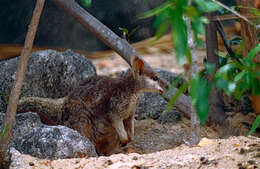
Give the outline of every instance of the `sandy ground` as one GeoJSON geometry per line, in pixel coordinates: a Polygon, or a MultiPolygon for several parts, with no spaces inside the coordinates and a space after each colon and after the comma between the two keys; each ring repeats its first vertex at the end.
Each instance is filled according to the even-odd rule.
{"type": "Polygon", "coordinates": [[[17,152],[15,156],[18,159],[16,165],[21,169],[62,169],[105,169],[103,168],[112,169],[153,169],[173,169],[177,168],[186,169],[213,169],[218,168],[233,169],[237,168],[242,169],[255,169],[260,167],[260,139],[255,137],[245,137],[241,136],[239,137],[231,137],[227,139],[208,139],[204,138],[198,146],[194,147],[189,147],[183,144],[175,148],[161,151],[149,154],[143,154],[143,155],[136,153],[112,155],[108,157],[90,158],[85,157],[85,158],[57,160],[53,161],[49,160],[40,160],[27,155],[22,155],[17,152]]]}

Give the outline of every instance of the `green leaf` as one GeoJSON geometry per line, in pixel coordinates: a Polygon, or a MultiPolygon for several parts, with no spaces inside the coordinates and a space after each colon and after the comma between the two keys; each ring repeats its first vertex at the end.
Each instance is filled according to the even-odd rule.
{"type": "Polygon", "coordinates": [[[81,0],[82,4],[87,7],[90,7],[91,5],[91,0],[81,0]]]}
{"type": "Polygon", "coordinates": [[[2,140],[6,132],[8,126],[6,125],[5,125],[2,130],[1,133],[0,138],[0,142],[2,140]]]}
{"type": "Polygon", "coordinates": [[[232,82],[231,81],[228,85],[228,89],[229,93],[233,93],[235,91],[236,87],[236,83],[232,82]]]}
{"type": "Polygon", "coordinates": [[[253,9],[251,10],[254,15],[256,16],[260,16],[260,10],[258,9],[253,9]]]}
{"type": "Polygon", "coordinates": [[[164,21],[165,23],[165,20],[170,20],[169,13],[169,9],[164,10],[160,15],[159,15],[155,18],[155,22],[154,20],[152,27],[157,29],[164,21]]]}
{"type": "Polygon", "coordinates": [[[212,75],[215,71],[215,66],[216,68],[215,64],[209,63],[205,63],[204,65],[208,73],[212,75]]]}
{"type": "Polygon", "coordinates": [[[217,70],[216,74],[216,78],[220,78],[221,77],[227,79],[228,79],[228,73],[234,69],[235,67],[233,63],[231,63],[233,62],[229,63],[223,66],[217,70]]]}
{"type": "Polygon", "coordinates": [[[234,93],[235,98],[239,100],[241,99],[239,98],[241,98],[243,94],[246,90],[248,87],[245,81],[241,80],[243,81],[240,81],[237,85],[236,89],[234,93]]]}
{"type": "Polygon", "coordinates": [[[186,53],[185,52],[186,58],[187,60],[189,65],[192,65],[192,59],[191,52],[189,48],[187,48],[186,53]]]}
{"type": "Polygon", "coordinates": [[[197,73],[192,79],[190,83],[190,95],[192,100],[192,104],[193,104],[200,119],[201,124],[204,125],[208,115],[209,108],[208,99],[212,85],[208,84],[206,80],[203,78],[201,78],[197,73]]]}
{"type": "Polygon", "coordinates": [[[250,130],[248,135],[250,135],[254,133],[254,132],[260,124],[260,115],[258,115],[253,124],[251,129],[250,130]]]}
{"type": "Polygon", "coordinates": [[[217,78],[216,84],[217,88],[221,90],[227,88],[228,84],[227,80],[220,78],[218,80],[217,78]]]}
{"type": "Polygon", "coordinates": [[[193,31],[194,31],[198,34],[204,35],[205,33],[205,27],[203,23],[200,18],[195,16],[193,22],[192,20],[191,25],[193,29],[193,31]]]}
{"type": "Polygon", "coordinates": [[[193,6],[188,6],[185,8],[185,12],[188,17],[193,18],[195,16],[199,16],[200,14],[198,10],[193,6]]]}
{"type": "Polygon", "coordinates": [[[259,95],[260,93],[260,83],[258,79],[257,78],[253,78],[252,81],[252,90],[254,95],[259,95]]]}
{"type": "Polygon", "coordinates": [[[158,7],[155,8],[142,14],[138,16],[138,19],[143,19],[148,18],[153,16],[158,15],[166,9],[172,6],[174,4],[169,1],[168,1],[164,3],[158,7]]]}
{"type": "Polygon", "coordinates": [[[199,9],[203,12],[211,12],[216,11],[221,9],[221,7],[217,4],[214,2],[212,2],[204,0],[194,0],[197,4],[199,7],[199,9]]]}
{"type": "Polygon", "coordinates": [[[241,80],[245,74],[246,72],[244,69],[243,71],[239,73],[235,76],[234,81],[237,82],[241,80]]]}
{"type": "Polygon", "coordinates": [[[236,56],[242,53],[242,51],[245,46],[245,40],[242,39],[242,40],[237,50],[236,51],[236,56]]]}
{"type": "Polygon", "coordinates": [[[136,32],[139,27],[138,25],[137,27],[136,27],[133,29],[131,31],[128,36],[130,37],[136,32]]]}
{"type": "Polygon", "coordinates": [[[173,41],[175,48],[178,62],[181,63],[184,61],[184,57],[187,49],[188,38],[187,33],[187,27],[186,23],[183,18],[182,15],[183,9],[182,11],[181,7],[177,6],[179,3],[176,4],[176,8],[173,12],[172,10],[173,18],[172,27],[173,37],[173,41]]]}
{"type": "Polygon", "coordinates": [[[168,29],[170,25],[170,21],[169,20],[165,20],[159,27],[156,32],[155,36],[155,40],[157,40],[164,35],[164,34],[168,29]]]}
{"type": "Polygon", "coordinates": [[[178,75],[174,81],[173,81],[169,87],[163,94],[163,96],[164,96],[168,95],[171,90],[175,87],[177,87],[177,85],[181,82],[182,78],[181,79],[182,75],[180,75],[182,74],[178,75]]]}
{"type": "Polygon", "coordinates": [[[251,49],[246,58],[247,59],[251,61],[259,52],[260,50],[260,44],[258,44],[252,49],[251,49]]]}
{"type": "Polygon", "coordinates": [[[260,76],[260,72],[259,71],[257,72],[252,72],[252,76],[255,78],[259,78],[260,76]]]}
{"type": "Polygon", "coordinates": [[[119,30],[120,30],[125,33],[128,34],[128,29],[120,27],[119,26],[119,30]]]}
{"type": "Polygon", "coordinates": [[[175,102],[182,93],[187,89],[188,85],[187,81],[186,83],[185,83],[179,88],[175,94],[175,95],[172,96],[169,102],[165,111],[164,110],[164,114],[167,114],[174,104],[175,102]]]}
{"type": "Polygon", "coordinates": [[[216,51],[216,53],[219,57],[227,59],[230,58],[230,55],[229,55],[225,53],[220,51],[216,51]]]}

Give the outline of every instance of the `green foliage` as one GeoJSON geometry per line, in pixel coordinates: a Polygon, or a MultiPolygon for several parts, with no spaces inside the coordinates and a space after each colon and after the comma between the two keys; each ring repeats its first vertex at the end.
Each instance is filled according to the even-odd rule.
{"type": "Polygon", "coordinates": [[[6,125],[5,125],[2,130],[1,133],[0,138],[0,142],[2,140],[6,132],[6,130],[8,126],[6,125]]]}
{"type": "Polygon", "coordinates": [[[137,31],[138,27],[137,27],[132,30],[131,31],[130,33],[129,30],[126,28],[119,27],[119,31],[120,29],[123,33],[123,34],[127,39],[128,41],[132,35],[137,31]]]}
{"type": "Polygon", "coordinates": [[[87,7],[90,7],[91,5],[91,0],[81,0],[82,4],[87,7]]]}
{"type": "Polygon", "coordinates": [[[207,80],[199,75],[200,74],[196,74],[192,79],[190,82],[190,94],[192,101],[192,103],[195,108],[201,123],[203,125],[205,124],[208,114],[209,109],[208,98],[210,94],[210,90],[212,86],[211,84],[208,84],[207,80]]]}
{"type": "Polygon", "coordinates": [[[250,135],[254,133],[254,132],[260,124],[260,115],[258,116],[257,117],[254,122],[251,129],[250,130],[248,135],[250,135]]]}
{"type": "Polygon", "coordinates": [[[252,91],[254,95],[259,95],[260,93],[260,87],[259,82],[257,78],[260,76],[260,72],[255,71],[256,64],[252,61],[254,56],[259,52],[260,52],[260,44],[258,44],[255,48],[251,49],[248,54],[245,58],[239,58],[240,62],[236,60],[231,60],[230,56],[225,56],[225,57],[228,61],[227,63],[220,67],[217,71],[215,76],[216,80],[216,84],[218,88],[224,90],[226,94],[230,96],[232,94],[234,94],[235,98],[240,99],[243,94],[246,90],[248,90],[252,91]]]}
{"type": "MultiPolygon", "coordinates": [[[[234,45],[240,44],[240,46],[236,52],[235,58],[233,58],[220,52],[217,52],[219,56],[219,61],[220,67],[214,75],[215,67],[214,65],[205,65],[205,70],[197,74],[188,82],[182,85],[176,93],[171,99],[165,112],[169,111],[171,107],[177,99],[178,96],[188,88],[194,106],[202,124],[205,123],[208,113],[209,108],[208,99],[212,87],[216,85],[219,90],[224,90],[229,96],[233,94],[239,100],[246,90],[252,91],[254,95],[260,94],[260,86],[257,77],[260,77],[260,72],[255,71],[256,65],[252,60],[255,55],[260,51],[260,44],[250,51],[247,57],[242,58],[241,52],[245,43],[240,37],[237,37],[228,42],[231,46],[234,45]],[[209,82],[204,78],[206,73],[212,75],[213,79],[209,82]]],[[[186,58],[191,65],[191,54],[188,45],[188,32],[186,22],[186,18],[190,18],[194,39],[197,46],[202,46],[203,42],[198,37],[198,35],[205,35],[205,31],[204,24],[208,24],[208,20],[201,14],[208,12],[218,11],[223,14],[229,13],[229,11],[223,9],[217,4],[209,0],[190,0],[190,4],[188,0],[169,0],[158,7],[139,16],[139,18],[145,18],[155,16],[156,18],[153,25],[157,30],[155,37],[156,40],[160,38],[165,33],[170,30],[171,30],[173,37],[173,42],[179,64],[186,58]]],[[[259,116],[253,126],[252,131],[260,124],[259,116]]],[[[257,15],[259,16],[259,11],[252,11],[257,15]]]]}
{"type": "Polygon", "coordinates": [[[149,18],[147,17],[157,16],[153,25],[157,30],[155,35],[155,39],[159,39],[164,33],[168,31],[171,26],[172,33],[173,37],[173,41],[174,47],[176,51],[178,61],[181,63],[185,60],[185,55],[189,54],[188,43],[188,38],[187,27],[186,23],[185,18],[189,17],[191,21],[191,25],[194,32],[194,37],[195,41],[198,46],[202,46],[203,45],[202,41],[198,37],[199,34],[204,35],[205,31],[204,24],[209,22],[204,16],[201,16],[201,13],[215,11],[221,8],[215,3],[211,1],[205,0],[192,0],[198,7],[198,8],[188,4],[188,0],[169,0],[164,3],[158,7],[151,10],[140,15],[139,16],[140,19],[149,18]]]}
{"type": "MultiPolygon", "coordinates": [[[[168,104],[166,109],[163,114],[165,114],[163,115],[167,114],[174,104],[175,102],[182,93],[184,93],[184,92],[187,88],[189,86],[187,82],[182,85],[181,86],[178,90],[171,98],[168,104]]],[[[172,90],[172,87],[171,87],[169,91],[172,90]]]]}

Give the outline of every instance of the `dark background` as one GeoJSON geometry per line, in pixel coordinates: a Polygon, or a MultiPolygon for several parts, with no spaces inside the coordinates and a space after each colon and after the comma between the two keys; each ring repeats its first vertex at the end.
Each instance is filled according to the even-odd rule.
{"type": "MultiPolygon", "coordinates": [[[[46,0],[45,6],[41,18],[35,41],[35,45],[58,47],[86,50],[87,51],[94,51],[107,49],[107,47],[78,23],[50,0],[46,0]]],[[[137,19],[137,15],[149,10],[161,4],[164,0],[92,0],[91,7],[85,9],[118,35],[121,36],[122,32],[118,29],[121,27],[126,28],[130,31],[137,27],[138,27],[137,31],[131,37],[130,42],[134,42],[139,41],[154,35],[155,31],[152,24],[154,18],[144,19],[137,19]]],[[[23,44],[27,30],[27,27],[30,21],[36,0],[0,0],[0,44],[23,44]]],[[[230,4],[231,0],[225,0],[230,4]]],[[[79,0],[76,1],[81,4],[79,0]]]]}

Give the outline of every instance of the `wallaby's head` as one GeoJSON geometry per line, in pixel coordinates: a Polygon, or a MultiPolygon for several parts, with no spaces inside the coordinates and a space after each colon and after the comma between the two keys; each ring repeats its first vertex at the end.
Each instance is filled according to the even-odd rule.
{"type": "Polygon", "coordinates": [[[141,92],[154,92],[162,94],[168,87],[168,85],[159,75],[159,74],[152,70],[146,67],[143,61],[136,56],[132,56],[131,58],[131,62],[133,74],[135,79],[137,82],[137,86],[141,92]]]}

